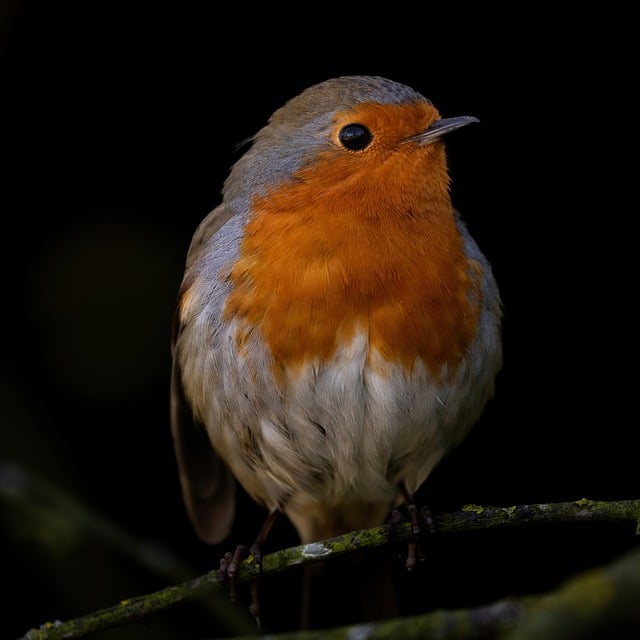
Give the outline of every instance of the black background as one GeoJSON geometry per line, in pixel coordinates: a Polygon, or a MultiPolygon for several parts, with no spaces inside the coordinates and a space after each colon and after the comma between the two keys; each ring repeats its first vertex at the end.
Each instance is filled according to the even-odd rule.
{"type": "MultiPolygon", "coordinates": [[[[222,551],[253,538],[265,514],[246,501],[233,534],[223,549],[209,549],[194,537],[182,508],[168,422],[169,335],[174,302],[190,237],[200,219],[216,205],[237,144],[260,128],[274,109],[308,85],[339,74],[378,74],[409,84],[431,99],[444,115],[474,115],[482,121],[448,138],[453,199],[493,266],[505,302],[505,362],[495,398],[471,436],[431,475],[419,497],[436,513],[454,510],[469,502],[502,506],[590,498],[640,498],[635,440],[637,274],[634,242],[635,106],[628,90],[633,78],[624,28],[601,15],[562,20],[550,13],[465,13],[461,10],[319,6],[277,13],[273,8],[205,8],[108,3],[57,3],[13,0],[2,9],[0,67],[2,130],[2,272],[4,288],[0,451],[3,506],[0,552],[9,605],[2,618],[2,637],[16,637],[47,620],[72,618],[172,583],[172,579],[140,570],[126,557],[68,522],[66,511],[30,508],[16,478],[40,478],[44,486],[64,493],[140,539],[157,542],[187,563],[193,576],[214,567],[222,551]]],[[[554,587],[575,571],[606,561],[634,543],[629,529],[585,527],[466,536],[438,542],[429,567],[407,586],[425,608],[471,606],[516,593],[528,593],[554,587]]],[[[213,637],[218,631],[198,609],[178,608],[151,621],[104,637],[213,637]]],[[[269,543],[271,550],[295,541],[287,522],[278,522],[269,543]]],[[[290,575],[268,592],[295,600],[290,575]]]]}

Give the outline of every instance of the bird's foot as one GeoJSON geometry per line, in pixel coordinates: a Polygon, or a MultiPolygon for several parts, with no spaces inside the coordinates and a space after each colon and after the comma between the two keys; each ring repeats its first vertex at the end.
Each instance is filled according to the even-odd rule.
{"type": "Polygon", "coordinates": [[[220,561],[220,565],[217,573],[220,582],[228,584],[229,592],[229,597],[232,602],[237,602],[238,596],[238,578],[241,565],[243,561],[252,556],[254,561],[258,563],[258,578],[251,580],[249,584],[250,594],[250,600],[249,611],[260,629],[260,606],[258,588],[259,577],[262,573],[262,553],[259,546],[255,543],[249,548],[243,545],[238,545],[233,553],[227,552],[220,561]]]}
{"type": "MultiPolygon", "coordinates": [[[[405,505],[411,526],[411,538],[408,543],[406,562],[405,562],[407,570],[412,570],[416,565],[418,561],[423,561],[425,557],[420,541],[421,536],[425,533],[434,533],[436,530],[433,518],[429,508],[425,506],[418,509],[412,497],[402,485],[401,487],[402,492],[405,498],[405,505]]],[[[396,509],[391,512],[391,517],[388,524],[393,530],[402,522],[403,518],[401,512],[396,509]]]]}
{"type": "Polygon", "coordinates": [[[262,575],[263,566],[262,561],[263,557],[262,547],[273,525],[281,513],[279,510],[271,510],[254,543],[248,548],[243,545],[238,545],[233,553],[227,552],[220,561],[220,567],[218,571],[218,577],[221,582],[227,582],[229,586],[229,594],[232,602],[237,601],[237,583],[240,566],[244,560],[251,556],[258,565],[258,577],[249,582],[250,594],[250,601],[249,610],[259,628],[261,627],[260,616],[259,581],[262,575]]]}
{"type": "Polygon", "coordinates": [[[233,553],[227,552],[220,560],[220,565],[218,571],[218,578],[220,582],[227,583],[229,587],[229,595],[232,602],[237,602],[237,581],[240,565],[244,559],[248,558],[248,551],[246,546],[242,545],[238,545],[233,553]]]}
{"type": "MultiPolygon", "coordinates": [[[[405,564],[407,570],[412,570],[416,565],[418,561],[424,560],[425,555],[419,540],[421,534],[423,530],[420,526],[418,518],[414,510],[409,509],[409,514],[411,525],[411,537],[407,544],[407,552],[405,564]]],[[[396,509],[391,513],[391,517],[387,523],[393,533],[399,524],[406,520],[400,511],[396,509]]]]}

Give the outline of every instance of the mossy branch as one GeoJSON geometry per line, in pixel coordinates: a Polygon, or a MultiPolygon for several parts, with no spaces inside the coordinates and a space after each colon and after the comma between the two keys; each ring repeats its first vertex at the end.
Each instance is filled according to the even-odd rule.
{"type": "MultiPolygon", "coordinates": [[[[420,615],[327,630],[270,634],[262,640],[347,640],[355,638],[363,640],[421,640],[425,638],[438,638],[442,640],[454,640],[499,638],[503,640],[519,640],[601,638],[640,637],[640,549],[634,549],[604,566],[584,572],[572,577],[557,589],[544,595],[505,599],[491,604],[470,609],[450,610],[438,610],[420,615]]],[[[258,638],[257,634],[233,638],[236,640],[251,640],[258,638]]]]}
{"type": "MultiPolygon", "coordinates": [[[[640,500],[610,501],[596,501],[583,498],[573,502],[501,507],[466,505],[461,511],[434,517],[436,528],[441,533],[467,532],[492,528],[544,524],[595,521],[630,524],[635,526],[636,535],[640,534],[640,500]]],[[[50,640],[79,638],[95,632],[137,621],[174,605],[199,599],[205,594],[224,588],[217,578],[217,572],[213,571],[202,576],[150,594],[129,599],[111,607],[65,622],[50,622],[27,632],[21,640],[50,640]]],[[[383,526],[355,532],[323,541],[282,550],[263,557],[262,575],[274,574],[295,566],[326,560],[362,549],[370,549],[394,542],[408,541],[411,537],[410,524],[405,523],[393,528],[383,526]]],[[[258,578],[259,568],[252,557],[242,564],[238,581],[246,582],[258,578]]],[[[376,626],[382,630],[388,622],[376,626]]]]}

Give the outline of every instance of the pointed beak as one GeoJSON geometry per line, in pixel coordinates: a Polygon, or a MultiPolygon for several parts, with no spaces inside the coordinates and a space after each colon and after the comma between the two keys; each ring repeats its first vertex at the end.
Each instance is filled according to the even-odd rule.
{"type": "Polygon", "coordinates": [[[477,118],[470,116],[458,116],[460,117],[442,118],[435,121],[424,131],[407,139],[413,141],[421,145],[427,145],[439,139],[446,134],[470,124],[480,122],[477,118]]]}

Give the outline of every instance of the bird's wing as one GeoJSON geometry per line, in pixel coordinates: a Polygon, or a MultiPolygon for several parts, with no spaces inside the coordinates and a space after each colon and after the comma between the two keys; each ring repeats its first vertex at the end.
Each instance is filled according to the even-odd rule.
{"type": "MultiPolygon", "coordinates": [[[[185,394],[179,362],[176,351],[182,328],[177,310],[173,321],[171,347],[173,360],[171,373],[170,406],[171,429],[178,466],[183,498],[188,515],[200,539],[211,544],[216,544],[224,540],[230,533],[235,513],[235,479],[226,464],[221,460],[212,447],[206,429],[195,420],[190,404],[185,394]]],[[[220,206],[209,214],[200,225],[195,233],[188,253],[186,270],[187,276],[183,282],[179,297],[188,286],[189,268],[204,249],[208,239],[219,230],[232,214],[226,207],[220,206]]]]}
{"type": "MultiPolygon", "coordinates": [[[[209,240],[236,214],[233,209],[228,206],[221,204],[208,214],[201,222],[193,235],[187,254],[185,270],[187,274],[193,264],[205,249],[209,240]]],[[[185,285],[183,284],[183,290],[185,285]]]]}

